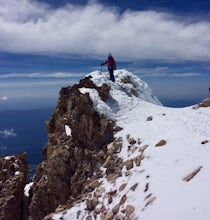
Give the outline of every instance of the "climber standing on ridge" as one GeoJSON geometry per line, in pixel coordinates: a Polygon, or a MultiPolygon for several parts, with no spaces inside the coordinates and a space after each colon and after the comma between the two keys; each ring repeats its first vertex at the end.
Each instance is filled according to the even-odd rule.
{"type": "Polygon", "coordinates": [[[116,64],[114,59],[111,53],[109,53],[108,56],[107,60],[103,63],[100,65],[102,66],[106,64],[107,64],[108,69],[110,76],[110,81],[111,79],[114,83],[115,82],[114,71],[115,69],[116,71],[116,64]]]}

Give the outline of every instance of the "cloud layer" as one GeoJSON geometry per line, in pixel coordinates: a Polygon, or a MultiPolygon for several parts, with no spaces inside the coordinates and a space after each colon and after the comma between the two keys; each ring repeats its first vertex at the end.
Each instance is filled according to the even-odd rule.
{"type": "Polygon", "coordinates": [[[126,11],[121,14],[116,8],[108,7],[98,3],[90,3],[84,6],[73,5],[69,4],[64,7],[53,9],[48,5],[26,0],[0,0],[0,50],[8,52],[31,53],[63,53],[77,55],[87,55],[93,57],[102,56],[109,51],[122,60],[130,59],[140,60],[144,59],[161,60],[210,60],[210,22],[205,20],[195,21],[190,18],[178,17],[167,13],[152,11],[126,11]]]}
{"type": "Polygon", "coordinates": [[[5,130],[0,130],[0,137],[5,138],[12,137],[16,137],[17,135],[14,131],[14,129],[3,129],[5,130]]]}

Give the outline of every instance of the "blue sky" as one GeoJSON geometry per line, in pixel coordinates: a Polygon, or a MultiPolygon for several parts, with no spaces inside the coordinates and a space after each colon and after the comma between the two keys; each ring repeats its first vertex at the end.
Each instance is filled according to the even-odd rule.
{"type": "Polygon", "coordinates": [[[209,96],[210,76],[210,2],[206,0],[199,1],[195,0],[144,0],[124,1],[120,0],[114,1],[108,0],[104,1],[66,0],[0,0],[0,110],[20,108],[38,108],[45,105],[56,103],[60,87],[71,85],[90,72],[99,69],[99,65],[106,57],[110,50],[117,61],[117,67],[126,69],[136,74],[150,85],[156,95],[162,100],[178,101],[185,100],[200,100],[209,96]]]}

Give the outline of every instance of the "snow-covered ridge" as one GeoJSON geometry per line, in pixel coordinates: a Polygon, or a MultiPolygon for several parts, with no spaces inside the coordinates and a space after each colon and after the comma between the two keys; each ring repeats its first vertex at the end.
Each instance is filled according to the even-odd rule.
{"type": "Polygon", "coordinates": [[[128,106],[132,106],[137,101],[144,101],[158,105],[162,105],[158,99],[153,93],[151,89],[148,84],[143,81],[135,75],[130,72],[126,70],[122,69],[123,70],[116,70],[114,73],[116,82],[112,82],[109,78],[109,73],[105,72],[95,71],[87,75],[92,77],[92,80],[96,86],[102,86],[103,83],[105,83],[111,88],[110,95],[109,99],[105,102],[101,100],[96,90],[88,88],[81,88],[79,92],[85,93],[89,93],[92,100],[95,108],[99,113],[104,114],[109,118],[115,117],[115,113],[119,113],[119,110],[127,107],[128,106]]]}
{"type": "MultiPolygon", "coordinates": [[[[193,109],[192,106],[184,108],[169,108],[162,106],[145,83],[132,74],[124,70],[115,71],[116,83],[110,82],[108,73],[101,73],[96,71],[90,74],[94,83],[99,86],[106,82],[111,88],[109,97],[106,102],[103,102],[98,95],[96,90],[82,88],[80,91],[89,93],[97,110],[116,120],[117,125],[124,129],[115,134],[115,140],[122,139],[122,149],[115,154],[122,159],[122,175],[115,179],[109,180],[106,176],[106,167],[104,164],[101,168],[105,176],[97,180],[102,184],[88,195],[88,199],[94,201],[95,195],[99,195],[96,202],[96,205],[92,211],[87,209],[87,200],[81,201],[69,210],[55,214],[52,219],[56,220],[62,218],[66,220],[83,219],[137,219],[152,220],[156,219],[169,220],[184,220],[188,219],[193,220],[208,219],[210,215],[210,211],[209,207],[210,201],[209,181],[210,159],[210,107],[193,109]],[[130,92],[133,87],[137,92],[137,96],[130,92]],[[109,198],[110,194],[113,194],[110,202],[109,198]],[[128,75],[131,80],[127,80],[128,75]],[[127,83],[123,82],[126,79],[127,83]]],[[[111,148],[112,142],[107,148],[111,148]]]]}
{"type": "Polygon", "coordinates": [[[133,89],[134,90],[138,93],[135,94],[141,99],[145,101],[153,103],[153,104],[162,105],[158,99],[153,93],[151,89],[146,82],[143,81],[138,77],[132,73],[124,69],[120,69],[122,70],[118,70],[114,71],[115,79],[115,83],[109,80],[109,76],[108,72],[103,72],[95,71],[87,75],[91,75],[93,77],[93,81],[97,86],[101,86],[104,83],[108,84],[112,89],[113,90],[120,90],[123,92],[131,93],[133,89]]]}

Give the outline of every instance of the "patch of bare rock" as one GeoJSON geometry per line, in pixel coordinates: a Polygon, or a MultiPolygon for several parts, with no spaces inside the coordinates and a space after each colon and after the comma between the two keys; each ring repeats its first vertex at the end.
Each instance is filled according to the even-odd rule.
{"type": "Polygon", "coordinates": [[[210,98],[206,98],[208,99],[205,99],[200,103],[192,107],[192,108],[196,110],[197,109],[201,107],[209,107],[210,105],[210,98]]]}
{"type": "Polygon", "coordinates": [[[23,204],[24,192],[24,188],[27,182],[28,166],[27,162],[26,161],[26,153],[20,153],[22,154],[4,157],[0,158],[0,219],[3,220],[21,220],[23,216],[23,204]]]}

